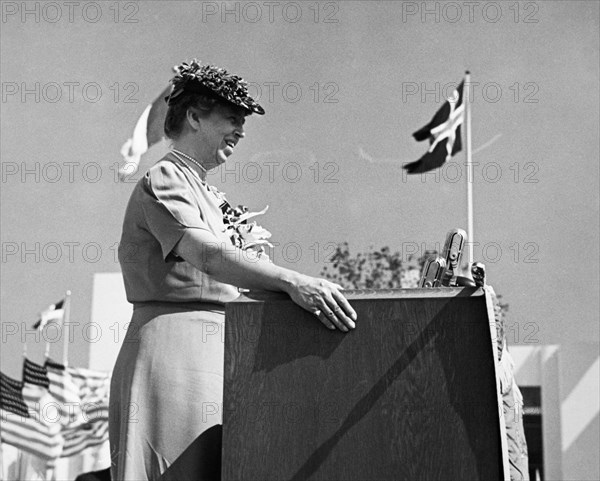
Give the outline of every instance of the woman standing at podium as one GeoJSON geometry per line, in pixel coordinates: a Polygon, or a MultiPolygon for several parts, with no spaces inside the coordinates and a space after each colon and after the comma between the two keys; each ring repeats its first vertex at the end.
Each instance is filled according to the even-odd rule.
{"type": "Polygon", "coordinates": [[[152,167],[135,186],[125,213],[119,255],[128,301],[134,304],[134,313],[113,372],[110,403],[110,434],[113,480],[214,479],[220,476],[220,425],[222,421],[224,304],[239,296],[238,287],[287,292],[295,303],[312,313],[328,328],[346,332],[355,326],[356,314],[341,293],[338,285],[276,266],[259,253],[240,251],[226,232],[227,217],[233,211],[222,194],[206,183],[207,172],[225,162],[233,153],[238,142],[245,137],[245,118],[253,113],[263,115],[265,110],[248,95],[245,81],[220,68],[193,61],[178,67],[167,102],[165,133],[172,141],[172,150],[152,167]]]}

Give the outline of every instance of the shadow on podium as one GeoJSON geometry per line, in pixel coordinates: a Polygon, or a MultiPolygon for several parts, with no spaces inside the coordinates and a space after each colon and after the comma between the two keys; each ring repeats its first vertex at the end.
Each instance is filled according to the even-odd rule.
{"type": "Polygon", "coordinates": [[[344,293],[358,314],[357,328],[348,334],[328,331],[314,317],[280,294],[254,293],[228,304],[226,309],[223,451],[222,479],[226,481],[313,480],[317,481],[411,480],[505,480],[506,455],[502,435],[504,426],[495,373],[495,324],[489,313],[484,291],[473,288],[446,288],[378,291],[352,291],[344,293]]]}

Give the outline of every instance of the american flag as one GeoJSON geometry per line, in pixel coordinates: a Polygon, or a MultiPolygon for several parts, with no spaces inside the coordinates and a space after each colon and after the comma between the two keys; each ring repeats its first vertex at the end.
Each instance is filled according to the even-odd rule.
{"type": "Polygon", "coordinates": [[[431,145],[426,154],[416,161],[403,166],[409,174],[423,173],[440,167],[462,149],[461,138],[461,124],[463,123],[465,114],[463,98],[464,88],[464,79],[453,93],[436,113],[429,123],[413,134],[414,140],[421,141],[429,139],[431,145]]]}
{"type": "Polygon", "coordinates": [[[59,413],[57,409],[57,404],[49,391],[50,384],[45,367],[37,364],[29,359],[25,358],[23,366],[23,380],[22,395],[25,402],[28,407],[30,415],[34,416],[39,422],[48,426],[59,426],[59,413]]]}
{"type": "Polygon", "coordinates": [[[4,409],[15,414],[25,417],[29,417],[28,409],[22,397],[21,392],[23,386],[22,382],[11,378],[3,373],[0,373],[0,392],[2,396],[2,409],[4,409]]]}
{"type": "Polygon", "coordinates": [[[0,420],[1,426],[0,437],[2,442],[9,444],[45,460],[51,465],[60,455],[63,449],[64,440],[60,432],[60,425],[42,423],[25,401],[22,391],[24,384],[1,373],[0,386],[0,420]]]}
{"type": "Polygon", "coordinates": [[[43,411],[42,407],[47,403],[53,402],[53,399],[48,390],[50,383],[47,375],[47,371],[45,367],[38,364],[25,358],[23,366],[23,382],[22,393],[25,401],[29,408],[34,410],[37,415],[43,411]]]}
{"type": "Polygon", "coordinates": [[[79,395],[79,386],[74,382],[66,368],[63,365],[48,359],[42,367],[46,370],[47,378],[49,382],[49,391],[58,404],[61,416],[60,418],[61,424],[68,425],[76,421],[81,415],[81,403],[79,395]]]}
{"type": "Polygon", "coordinates": [[[61,457],[68,457],[76,455],[91,447],[104,445],[108,440],[108,419],[103,419],[99,420],[93,419],[94,415],[92,413],[89,418],[93,418],[88,423],[81,425],[74,429],[67,428],[63,431],[65,442],[61,457]]]}
{"type": "Polygon", "coordinates": [[[48,359],[43,366],[26,359],[24,365],[24,374],[26,399],[42,413],[48,414],[48,407],[55,408],[56,413],[52,412],[51,418],[61,425],[64,444],[60,457],[67,457],[79,454],[87,448],[104,444],[108,439],[108,400],[110,377],[108,373],[88,369],[67,367],[48,359]],[[41,391],[46,390],[52,397],[44,397],[41,391]]]}
{"type": "Polygon", "coordinates": [[[110,373],[81,368],[66,367],[66,371],[70,376],[73,382],[79,389],[82,416],[77,421],[64,428],[65,445],[62,457],[66,457],[75,455],[90,447],[104,445],[108,439],[108,409],[110,382],[110,373]]]}
{"type": "Polygon", "coordinates": [[[87,369],[66,367],[49,359],[42,365],[25,358],[23,366],[23,382],[11,378],[1,373],[2,415],[2,441],[21,449],[48,462],[47,467],[51,469],[57,458],[77,455],[89,447],[106,445],[108,438],[108,401],[110,382],[110,373],[87,369]]]}
{"type": "Polygon", "coordinates": [[[68,367],[66,368],[74,382],[79,388],[79,395],[82,400],[88,400],[95,401],[99,399],[108,399],[108,396],[110,388],[110,373],[106,372],[83,368],[78,368],[68,367]]]}

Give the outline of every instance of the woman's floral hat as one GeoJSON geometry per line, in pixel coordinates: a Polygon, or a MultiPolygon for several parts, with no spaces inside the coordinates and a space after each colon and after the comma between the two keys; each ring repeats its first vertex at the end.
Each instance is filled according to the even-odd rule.
{"type": "Polygon", "coordinates": [[[167,104],[172,104],[184,91],[202,93],[219,97],[233,104],[258,114],[262,115],[266,112],[253,98],[248,95],[247,82],[238,76],[229,74],[225,69],[210,65],[202,65],[194,58],[189,64],[185,62],[175,68],[176,74],[171,80],[172,86],[170,95],[164,98],[167,104]]]}

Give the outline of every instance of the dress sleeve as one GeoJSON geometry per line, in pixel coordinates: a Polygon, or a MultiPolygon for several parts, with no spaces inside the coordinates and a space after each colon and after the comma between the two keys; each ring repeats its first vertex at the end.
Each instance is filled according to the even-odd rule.
{"type": "Polygon", "coordinates": [[[207,225],[197,198],[192,191],[190,185],[183,172],[170,162],[159,162],[148,171],[143,180],[144,199],[142,203],[142,208],[148,229],[160,244],[164,261],[168,257],[187,229],[192,228],[210,230],[207,225]]]}

